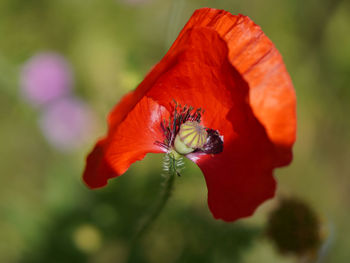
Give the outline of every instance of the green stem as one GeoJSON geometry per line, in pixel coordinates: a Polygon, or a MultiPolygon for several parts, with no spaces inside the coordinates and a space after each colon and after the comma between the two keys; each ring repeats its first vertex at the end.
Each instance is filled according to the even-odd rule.
{"type": "Polygon", "coordinates": [[[137,247],[138,242],[145,233],[149,230],[152,225],[157,219],[164,208],[171,195],[174,185],[175,178],[177,174],[177,160],[171,156],[168,155],[169,159],[168,163],[169,165],[165,182],[164,183],[164,187],[160,197],[158,201],[155,205],[148,216],[143,220],[142,220],[140,225],[132,239],[129,253],[127,262],[134,262],[132,258],[137,247]]]}
{"type": "Polygon", "coordinates": [[[148,216],[142,223],[135,235],[133,239],[139,239],[149,228],[152,224],[158,217],[164,208],[171,195],[172,190],[174,184],[175,174],[168,174],[166,180],[164,183],[164,188],[162,192],[162,194],[158,202],[155,206],[153,210],[148,216]]]}

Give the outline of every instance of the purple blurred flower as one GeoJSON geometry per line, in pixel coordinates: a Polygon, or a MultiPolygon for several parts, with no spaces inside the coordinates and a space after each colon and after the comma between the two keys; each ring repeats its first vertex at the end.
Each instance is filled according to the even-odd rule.
{"type": "Polygon", "coordinates": [[[22,69],[20,80],[21,91],[27,100],[34,105],[42,105],[64,96],[68,94],[72,87],[72,71],[70,66],[66,60],[61,55],[54,53],[39,53],[26,62],[22,69]]]}
{"type": "Polygon", "coordinates": [[[91,110],[84,102],[76,98],[68,97],[56,101],[45,108],[39,120],[39,124],[42,131],[49,143],[59,150],[64,151],[71,151],[82,145],[88,138],[91,134],[95,125],[95,119],[91,110]]]}

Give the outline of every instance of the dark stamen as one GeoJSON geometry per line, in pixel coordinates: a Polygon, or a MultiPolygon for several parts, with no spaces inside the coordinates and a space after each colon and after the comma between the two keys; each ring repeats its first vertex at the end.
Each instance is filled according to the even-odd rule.
{"type": "Polygon", "coordinates": [[[158,142],[154,143],[158,145],[167,149],[171,148],[173,146],[175,138],[180,129],[180,126],[184,123],[188,121],[196,121],[200,123],[202,115],[205,111],[200,108],[195,110],[192,106],[178,104],[174,99],[173,102],[173,115],[169,117],[168,121],[164,120],[161,123],[161,128],[165,136],[164,143],[158,142]]]}

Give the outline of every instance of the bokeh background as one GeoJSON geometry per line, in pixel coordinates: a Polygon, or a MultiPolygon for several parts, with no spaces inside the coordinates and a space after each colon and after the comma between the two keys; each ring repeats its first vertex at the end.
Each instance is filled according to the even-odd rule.
{"type": "Polygon", "coordinates": [[[105,120],[109,111],[127,91],[134,89],[151,67],[160,60],[194,10],[206,6],[224,9],[234,14],[243,13],[260,25],[281,52],[296,89],[298,101],[298,136],[293,164],[275,172],[279,184],[277,197],[261,206],[253,217],[233,223],[226,223],[213,219],[207,207],[205,182],[200,170],[189,161],[181,178],[176,179],[176,189],[165,210],[150,230],[143,237],[133,255],[133,262],[303,262],[306,257],[279,253],[274,244],[265,234],[270,214],[284,197],[297,198],[311,207],[321,222],[322,242],[319,250],[310,252],[316,255],[311,262],[348,262],[350,242],[349,212],[350,196],[350,118],[350,2],[338,0],[246,0],[242,1],[214,0],[0,0],[0,245],[0,262],[8,263],[17,262],[89,262],[94,263],[127,262],[129,241],[136,227],[158,197],[163,179],[160,175],[162,156],[149,154],[142,162],[135,163],[124,176],[110,182],[108,187],[95,191],[88,190],[81,181],[84,159],[94,142],[106,129],[105,120]]]}

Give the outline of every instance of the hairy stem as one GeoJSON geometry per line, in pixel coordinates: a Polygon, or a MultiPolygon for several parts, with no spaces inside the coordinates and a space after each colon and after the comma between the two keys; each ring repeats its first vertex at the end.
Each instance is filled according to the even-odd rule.
{"type": "Polygon", "coordinates": [[[166,172],[166,178],[163,185],[164,187],[160,197],[158,201],[150,212],[148,216],[147,216],[141,221],[140,225],[137,230],[131,241],[131,244],[127,263],[128,262],[133,262],[134,254],[136,250],[139,241],[144,234],[149,230],[152,225],[157,219],[164,208],[171,195],[174,185],[175,178],[178,173],[177,169],[179,160],[175,159],[172,155],[168,154],[165,157],[165,162],[164,166],[167,166],[166,172]]]}
{"type": "Polygon", "coordinates": [[[154,207],[150,214],[146,217],[137,231],[133,239],[139,239],[149,228],[152,224],[158,217],[164,208],[171,194],[173,188],[175,175],[173,174],[169,174],[166,179],[164,183],[164,188],[162,192],[161,196],[157,203],[154,207]]]}

